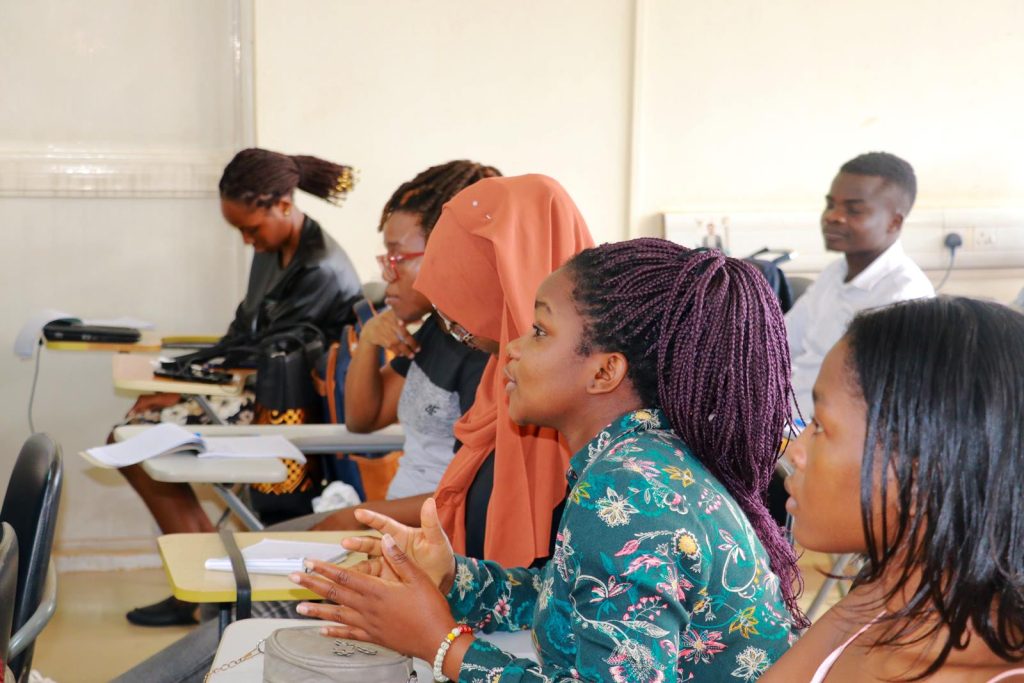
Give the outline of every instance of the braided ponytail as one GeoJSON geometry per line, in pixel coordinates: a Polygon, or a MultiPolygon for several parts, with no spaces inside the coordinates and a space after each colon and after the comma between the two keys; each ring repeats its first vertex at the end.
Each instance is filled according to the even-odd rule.
{"type": "Polygon", "coordinates": [[[804,621],[796,600],[801,583],[794,553],[765,506],[765,496],[778,456],[784,428],[790,421],[790,364],[784,321],[778,302],[763,276],[753,266],[715,251],[690,250],[662,239],[644,238],[587,249],[570,260],[566,266],[574,285],[573,299],[585,322],[579,351],[586,355],[592,348],[623,353],[628,362],[628,378],[644,404],[662,408],[672,428],[739,503],[769,556],[772,569],[779,577],[784,600],[799,625],[804,621]]]}
{"type": "Polygon", "coordinates": [[[238,153],[225,168],[219,184],[221,197],[252,206],[266,208],[272,206],[283,197],[291,195],[296,188],[335,204],[341,204],[350,190],[354,187],[355,179],[353,168],[305,155],[291,156],[259,148],[249,148],[238,153]]]}

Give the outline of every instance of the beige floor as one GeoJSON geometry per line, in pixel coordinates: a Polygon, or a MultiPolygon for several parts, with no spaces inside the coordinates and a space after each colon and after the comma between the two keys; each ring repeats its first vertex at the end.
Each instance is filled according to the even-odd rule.
{"type": "MultiPolygon", "coordinates": [[[[37,646],[33,667],[59,683],[104,683],[187,633],[187,627],[155,629],[131,626],[124,618],[124,613],[132,607],[149,604],[169,595],[164,574],[160,568],[134,571],[65,573],[60,576],[58,613],[44,632],[37,646]]],[[[801,560],[806,586],[803,601],[805,608],[823,580],[818,569],[827,569],[827,559],[822,555],[808,552],[801,560]]]]}

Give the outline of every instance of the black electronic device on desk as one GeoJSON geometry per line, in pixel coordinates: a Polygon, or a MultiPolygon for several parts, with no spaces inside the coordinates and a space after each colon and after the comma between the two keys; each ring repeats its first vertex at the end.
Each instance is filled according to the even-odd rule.
{"type": "Polygon", "coordinates": [[[79,321],[65,319],[50,321],[43,328],[43,337],[49,341],[111,343],[137,343],[141,338],[141,332],[135,328],[83,324],[79,321]]]}
{"type": "Polygon", "coordinates": [[[174,361],[163,361],[154,371],[154,376],[182,381],[212,384],[227,384],[234,381],[234,375],[231,373],[197,364],[181,364],[174,361]]]}

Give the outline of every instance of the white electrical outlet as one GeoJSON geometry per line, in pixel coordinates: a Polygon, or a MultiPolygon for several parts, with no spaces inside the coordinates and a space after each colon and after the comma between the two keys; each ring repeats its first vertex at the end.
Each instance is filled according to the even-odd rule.
{"type": "Polygon", "coordinates": [[[999,247],[998,231],[994,229],[977,227],[979,228],[974,228],[974,236],[975,248],[980,249],[993,250],[999,247]]]}

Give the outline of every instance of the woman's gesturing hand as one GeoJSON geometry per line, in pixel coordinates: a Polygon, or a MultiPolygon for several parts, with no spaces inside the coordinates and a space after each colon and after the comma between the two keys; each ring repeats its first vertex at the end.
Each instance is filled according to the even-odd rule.
{"type": "Polygon", "coordinates": [[[378,559],[388,567],[378,577],[317,561],[306,562],[313,574],[291,574],[290,579],[335,604],[301,603],[297,609],[301,614],[343,624],[326,626],[321,631],[326,635],[375,643],[430,662],[434,656],[440,643],[456,623],[445,599],[431,579],[399,546],[389,533],[380,541],[384,556],[378,559]]]}
{"type": "MultiPolygon", "coordinates": [[[[423,504],[420,513],[421,528],[409,527],[381,514],[366,509],[356,509],[355,516],[358,521],[383,534],[389,534],[395,541],[400,550],[416,564],[445,595],[450,591],[455,576],[455,558],[449,541],[440,524],[434,499],[429,497],[423,504]]],[[[353,568],[359,572],[393,580],[397,578],[387,562],[382,559],[382,543],[379,537],[354,537],[343,539],[342,544],[347,550],[367,553],[369,560],[353,568]]]]}

